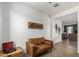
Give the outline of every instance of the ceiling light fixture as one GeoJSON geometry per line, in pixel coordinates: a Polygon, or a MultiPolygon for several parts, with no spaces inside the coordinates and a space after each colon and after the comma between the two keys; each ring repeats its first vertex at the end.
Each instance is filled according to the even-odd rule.
{"type": "Polygon", "coordinates": [[[59,3],[54,3],[54,4],[51,2],[49,2],[49,4],[53,4],[54,7],[58,7],[59,5],[59,3]]]}
{"type": "Polygon", "coordinates": [[[57,7],[60,5],[57,3],[52,6],[57,7]]]}
{"type": "Polygon", "coordinates": [[[51,3],[53,2],[48,2],[51,3]]]}

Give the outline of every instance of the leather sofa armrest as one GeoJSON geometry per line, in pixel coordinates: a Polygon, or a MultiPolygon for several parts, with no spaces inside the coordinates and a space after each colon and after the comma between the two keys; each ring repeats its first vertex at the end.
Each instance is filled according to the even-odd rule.
{"type": "Polygon", "coordinates": [[[36,54],[36,52],[37,46],[29,42],[28,41],[27,47],[27,51],[30,56],[35,56],[36,54]]]}
{"type": "Polygon", "coordinates": [[[53,41],[49,40],[45,40],[45,42],[43,43],[51,45],[51,48],[53,48],[53,41]]]}

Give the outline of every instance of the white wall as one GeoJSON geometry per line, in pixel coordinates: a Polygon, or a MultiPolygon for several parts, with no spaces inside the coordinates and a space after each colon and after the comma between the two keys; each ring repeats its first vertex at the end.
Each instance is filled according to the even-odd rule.
{"type": "Polygon", "coordinates": [[[3,2],[5,3],[0,3],[0,51],[2,48],[2,43],[6,42],[10,40],[9,37],[9,3],[3,2]]]}
{"type": "Polygon", "coordinates": [[[79,11],[77,12],[78,24],[78,30],[77,41],[78,41],[77,44],[77,51],[79,54],[79,11]]]}
{"type": "Polygon", "coordinates": [[[54,43],[62,42],[62,21],[60,19],[56,19],[52,18],[51,21],[52,19],[52,39],[54,43]],[[55,25],[56,23],[59,28],[60,26],[60,35],[58,31],[58,29],[56,33],[55,25]]]}
{"type": "Polygon", "coordinates": [[[6,42],[10,40],[9,35],[9,7],[10,9],[9,5],[11,4],[5,2],[3,3],[2,4],[2,10],[1,8],[2,15],[1,13],[2,17],[2,25],[1,29],[3,30],[1,30],[2,34],[2,43],[6,42]]]}
{"type": "Polygon", "coordinates": [[[50,20],[48,16],[32,8],[27,6],[20,3],[12,3],[10,7],[11,7],[10,10],[10,37],[11,41],[13,41],[17,44],[15,45],[22,47],[25,51],[26,47],[26,46],[25,42],[26,44],[26,40],[27,42],[29,38],[36,37],[44,37],[50,39],[50,20]],[[44,29],[43,30],[35,29],[28,29],[28,21],[30,21],[40,23],[44,25],[44,29]]]}
{"type": "Polygon", "coordinates": [[[1,22],[2,22],[1,18],[2,20],[1,13],[1,4],[0,2],[0,51],[2,48],[2,42],[1,38],[2,40],[1,29],[2,23],[1,22]]]}

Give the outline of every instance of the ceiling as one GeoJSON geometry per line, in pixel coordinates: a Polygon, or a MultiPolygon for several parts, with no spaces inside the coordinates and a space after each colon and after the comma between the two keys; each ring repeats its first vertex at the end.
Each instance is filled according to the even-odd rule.
{"type": "Polygon", "coordinates": [[[77,13],[76,12],[68,15],[66,15],[65,16],[58,18],[61,20],[62,20],[63,25],[66,25],[77,24],[77,13]]]}
{"type": "Polygon", "coordinates": [[[50,3],[46,2],[22,2],[22,3],[27,5],[38,10],[47,14],[51,16],[58,13],[68,9],[71,8],[75,7],[75,6],[79,5],[79,2],[54,2],[50,3]],[[58,3],[60,5],[57,7],[52,6],[55,4],[58,3]]]}

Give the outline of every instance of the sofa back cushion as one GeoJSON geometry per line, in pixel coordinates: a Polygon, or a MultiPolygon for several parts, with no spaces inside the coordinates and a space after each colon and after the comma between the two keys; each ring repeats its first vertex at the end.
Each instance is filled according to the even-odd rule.
{"type": "Polygon", "coordinates": [[[29,39],[29,43],[30,41],[31,43],[37,45],[45,43],[44,42],[44,38],[42,37],[40,38],[33,38],[29,39]]]}

